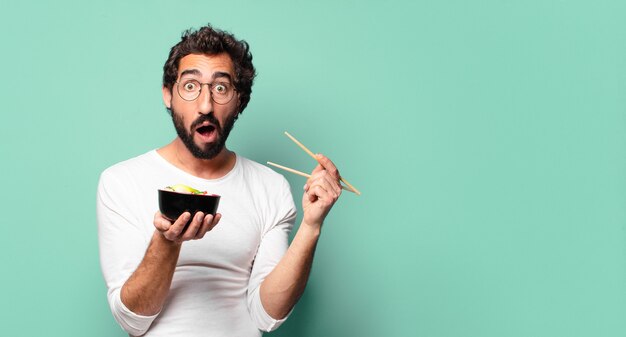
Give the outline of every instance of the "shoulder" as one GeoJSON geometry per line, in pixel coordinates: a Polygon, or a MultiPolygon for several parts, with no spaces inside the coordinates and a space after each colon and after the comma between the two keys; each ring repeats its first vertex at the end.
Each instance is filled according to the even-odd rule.
{"type": "Polygon", "coordinates": [[[103,170],[100,177],[101,182],[121,181],[130,179],[134,179],[135,176],[142,173],[148,167],[154,167],[157,159],[155,150],[151,150],[151,151],[117,163],[103,170]]]}
{"type": "Polygon", "coordinates": [[[107,168],[102,173],[108,175],[113,175],[120,174],[125,171],[141,169],[147,166],[152,166],[156,164],[157,159],[157,155],[155,149],[145,153],[137,156],[117,163],[107,168]]]}
{"type": "Polygon", "coordinates": [[[276,172],[270,168],[259,163],[244,157],[238,156],[241,165],[242,177],[245,181],[247,186],[249,187],[256,197],[266,200],[292,200],[291,191],[291,187],[288,181],[283,175],[276,172]]]}
{"type": "Polygon", "coordinates": [[[244,157],[238,155],[238,160],[240,161],[242,170],[244,175],[248,178],[253,178],[257,179],[261,182],[273,185],[280,184],[278,185],[286,184],[288,185],[287,181],[284,176],[276,172],[270,168],[259,163],[244,157]]]}
{"type": "Polygon", "coordinates": [[[296,215],[296,210],[289,182],[283,175],[276,172],[272,169],[259,163],[243,157],[238,157],[241,166],[242,176],[248,189],[249,196],[255,204],[258,211],[262,214],[263,222],[265,224],[264,233],[281,224],[285,225],[288,232],[293,225],[296,215]]]}

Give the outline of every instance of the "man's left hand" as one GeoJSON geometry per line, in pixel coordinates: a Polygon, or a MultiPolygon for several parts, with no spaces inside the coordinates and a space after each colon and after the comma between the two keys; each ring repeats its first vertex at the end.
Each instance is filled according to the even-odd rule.
{"type": "Polygon", "coordinates": [[[333,162],[328,158],[321,154],[317,154],[318,166],[312,172],[311,176],[307,181],[304,187],[305,193],[304,192],[302,203],[304,211],[304,215],[303,222],[308,225],[320,227],[328,213],[338,199],[342,192],[339,173],[333,162]]]}

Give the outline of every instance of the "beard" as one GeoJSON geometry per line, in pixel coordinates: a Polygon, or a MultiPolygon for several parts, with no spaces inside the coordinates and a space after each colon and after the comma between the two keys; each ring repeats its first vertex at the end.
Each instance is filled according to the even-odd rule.
{"type": "Polygon", "coordinates": [[[182,116],[176,112],[172,105],[171,114],[175,129],[179,137],[193,156],[199,159],[213,159],[225,148],[225,144],[237,118],[237,114],[235,113],[227,118],[223,127],[215,117],[212,112],[208,114],[204,114],[199,117],[193,122],[188,130],[185,129],[182,116]],[[207,143],[201,146],[195,143],[193,136],[198,126],[205,122],[207,121],[214,125],[217,136],[215,142],[207,143]]]}

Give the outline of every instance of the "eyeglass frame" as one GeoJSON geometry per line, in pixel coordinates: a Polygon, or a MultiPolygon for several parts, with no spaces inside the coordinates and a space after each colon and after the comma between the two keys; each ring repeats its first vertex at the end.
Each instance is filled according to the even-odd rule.
{"type": "Polygon", "coordinates": [[[210,98],[213,103],[220,105],[225,105],[231,102],[235,95],[235,92],[239,92],[233,83],[229,83],[232,87],[233,93],[229,100],[223,103],[216,102],[213,96],[212,89],[211,91],[212,86],[218,83],[225,83],[223,82],[209,82],[203,83],[198,80],[194,79],[187,80],[188,81],[193,81],[197,82],[200,86],[200,88],[196,97],[192,99],[187,99],[183,97],[179,90],[179,87],[181,83],[179,79],[175,82],[176,86],[176,90],[180,98],[184,100],[189,102],[197,100],[200,96],[205,84],[209,89],[210,98]]]}

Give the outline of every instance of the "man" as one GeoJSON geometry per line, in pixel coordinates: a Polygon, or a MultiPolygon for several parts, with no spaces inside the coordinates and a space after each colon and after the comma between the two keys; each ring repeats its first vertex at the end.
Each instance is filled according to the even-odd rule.
{"type": "Polygon", "coordinates": [[[318,165],[304,186],[303,219],[292,242],[288,245],[288,235],[294,224],[296,211],[288,183],[282,176],[266,167],[238,155],[225,147],[225,142],[236,120],[248,104],[255,72],[247,43],[225,32],[206,26],[198,30],[185,32],[180,42],[172,48],[164,67],[162,95],[178,135],[172,142],[158,149],[112,166],[102,173],[98,189],[97,208],[101,265],[108,290],[108,298],[114,318],[130,335],[161,336],[260,336],[262,331],[273,331],[286,319],[305,288],[323,221],[341,193],[338,171],[332,162],[322,155],[317,155],[318,165]],[[174,184],[184,184],[222,196],[217,215],[185,213],[172,222],[158,211],[157,190],[174,184]]]}

